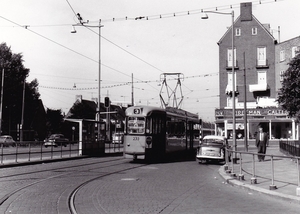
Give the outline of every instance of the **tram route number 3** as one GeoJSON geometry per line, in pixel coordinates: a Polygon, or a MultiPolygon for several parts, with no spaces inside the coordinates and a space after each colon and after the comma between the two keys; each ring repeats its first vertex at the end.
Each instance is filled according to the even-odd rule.
{"type": "Polygon", "coordinates": [[[142,114],[143,110],[143,108],[138,108],[134,109],[134,114],[142,114]]]}
{"type": "Polygon", "coordinates": [[[134,142],[135,141],[139,141],[139,137],[133,137],[134,142]]]}

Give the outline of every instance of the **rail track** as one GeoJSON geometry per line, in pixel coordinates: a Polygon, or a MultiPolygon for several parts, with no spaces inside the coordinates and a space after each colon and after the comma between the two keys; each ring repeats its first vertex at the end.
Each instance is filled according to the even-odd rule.
{"type": "Polygon", "coordinates": [[[104,158],[90,158],[78,160],[73,160],[67,163],[61,162],[22,167],[10,169],[0,169],[0,184],[6,184],[6,188],[2,188],[0,195],[0,213],[13,213],[19,211],[20,213],[20,203],[24,203],[24,199],[28,204],[21,209],[24,209],[22,213],[38,213],[40,209],[51,204],[52,207],[49,209],[55,210],[59,213],[64,213],[68,210],[69,213],[77,214],[75,201],[76,195],[82,187],[98,179],[118,173],[148,165],[144,163],[137,163],[133,164],[129,163],[129,160],[122,157],[108,157],[104,158]]]}

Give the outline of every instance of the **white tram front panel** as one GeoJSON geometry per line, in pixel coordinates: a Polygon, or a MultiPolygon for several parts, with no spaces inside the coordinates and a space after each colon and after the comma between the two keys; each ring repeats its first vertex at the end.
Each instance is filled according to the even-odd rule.
{"type": "Polygon", "coordinates": [[[124,139],[125,145],[124,143],[125,154],[130,155],[134,155],[138,156],[141,155],[145,155],[145,149],[149,147],[146,142],[146,136],[140,136],[126,135],[124,139]]]}

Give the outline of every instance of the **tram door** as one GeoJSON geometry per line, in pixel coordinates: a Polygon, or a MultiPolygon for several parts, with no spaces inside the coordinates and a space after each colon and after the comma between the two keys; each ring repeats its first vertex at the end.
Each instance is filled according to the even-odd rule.
{"type": "Polygon", "coordinates": [[[150,125],[150,131],[152,138],[152,147],[153,148],[149,149],[148,154],[149,155],[152,157],[157,158],[161,157],[165,154],[166,148],[166,114],[159,112],[161,113],[155,113],[153,114],[149,117],[146,119],[150,120],[148,124],[150,125]]]}

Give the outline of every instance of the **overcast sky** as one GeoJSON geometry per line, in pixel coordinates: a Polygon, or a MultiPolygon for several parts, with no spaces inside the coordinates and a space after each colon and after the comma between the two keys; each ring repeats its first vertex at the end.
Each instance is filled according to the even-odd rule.
{"type": "MultiPolygon", "coordinates": [[[[75,14],[80,13],[84,21],[89,20],[88,26],[98,26],[100,18],[102,26],[101,31],[101,103],[105,96],[109,96],[113,102],[131,102],[131,97],[131,78],[132,73],[134,78],[134,99],[137,104],[160,106],[161,73],[182,73],[184,77],[182,81],[182,91],[184,98],[182,108],[197,114],[206,121],[214,121],[214,110],[219,107],[219,86],[218,66],[219,60],[217,43],[231,24],[231,17],[227,15],[209,14],[209,20],[202,20],[200,10],[217,10],[223,12],[231,12],[231,5],[234,11],[236,20],[240,13],[239,4],[247,1],[232,0],[84,0],[2,0],[0,10],[0,41],[8,44],[14,53],[22,53],[25,67],[30,68],[30,74],[26,81],[37,79],[39,83],[39,91],[45,107],[53,109],[61,109],[66,113],[74,103],[76,95],[82,95],[84,99],[90,100],[98,97],[98,73],[99,41],[98,28],[77,26],[76,33],[71,33],[72,27],[78,20],[75,14]],[[135,20],[136,17],[146,17],[142,19],[135,20]]],[[[255,0],[253,4],[253,14],[262,24],[269,23],[274,31],[274,37],[278,40],[278,25],[281,29],[280,40],[284,41],[299,36],[300,0],[255,0]]],[[[175,81],[168,80],[169,87],[174,87],[175,81]]],[[[162,89],[164,95],[166,90],[162,89]]]]}

